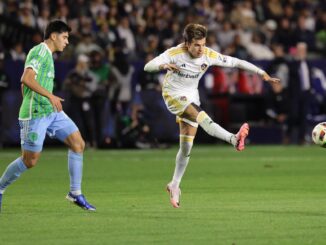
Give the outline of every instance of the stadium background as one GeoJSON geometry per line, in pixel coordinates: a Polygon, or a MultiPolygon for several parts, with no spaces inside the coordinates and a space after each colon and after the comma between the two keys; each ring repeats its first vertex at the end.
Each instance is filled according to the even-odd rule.
{"type": "MultiPolygon", "coordinates": [[[[308,61],[311,68],[311,75],[308,104],[309,112],[306,116],[306,142],[298,140],[298,127],[287,143],[309,143],[309,133],[313,124],[323,119],[326,112],[325,107],[326,82],[323,75],[326,71],[326,15],[323,1],[294,0],[284,1],[277,0],[271,1],[250,0],[244,1],[193,1],[189,0],[163,1],[143,1],[139,0],[121,1],[71,1],[67,0],[47,1],[21,1],[9,0],[0,2],[0,63],[1,125],[0,141],[3,146],[19,146],[19,128],[17,117],[21,99],[20,82],[25,56],[30,48],[42,41],[42,30],[50,19],[56,18],[66,21],[72,28],[69,47],[61,54],[55,54],[56,84],[55,93],[67,99],[64,103],[65,110],[76,121],[89,145],[95,147],[156,147],[158,142],[177,142],[178,130],[173,117],[165,108],[157,86],[162,80],[162,75],[147,77],[142,72],[147,55],[157,55],[167,48],[182,42],[182,29],[188,22],[196,22],[206,25],[209,31],[207,45],[219,52],[250,61],[277,76],[281,74],[272,67],[281,57],[290,70],[295,61],[297,42],[306,42],[308,49],[308,61]],[[82,105],[91,105],[82,108],[78,114],[75,104],[70,101],[72,91],[66,86],[68,74],[74,69],[77,61],[89,60],[90,68],[96,71],[94,57],[97,52],[101,55],[100,67],[107,76],[98,83],[98,87],[80,100],[82,105]],[[150,127],[150,134],[141,127],[132,128],[134,122],[150,127]],[[100,119],[100,124],[83,119],[84,115],[88,118],[100,119]],[[276,52],[280,45],[284,51],[284,55],[276,52]],[[93,97],[104,99],[99,103],[94,103],[93,97]],[[118,75],[112,77],[113,70],[119,70],[118,75]],[[125,82],[123,86],[118,78],[119,74],[125,82]],[[127,93],[125,97],[119,94],[125,89],[127,93]],[[122,70],[128,66],[127,72],[122,70]]],[[[284,143],[283,130],[286,123],[278,123],[267,114],[267,99],[270,95],[271,88],[256,76],[234,70],[214,68],[209,71],[200,83],[202,105],[216,121],[231,131],[235,131],[241,122],[248,121],[252,126],[250,139],[252,143],[284,143]]],[[[200,132],[197,140],[201,142],[216,142],[200,132]]],[[[282,80],[283,86],[288,89],[290,78],[282,80]]],[[[49,144],[55,143],[48,139],[49,144]]]]}

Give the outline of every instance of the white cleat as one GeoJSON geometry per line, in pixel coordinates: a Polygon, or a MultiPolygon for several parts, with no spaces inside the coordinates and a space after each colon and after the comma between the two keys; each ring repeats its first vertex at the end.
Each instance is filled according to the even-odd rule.
{"type": "Polygon", "coordinates": [[[178,186],[178,188],[173,188],[170,183],[169,183],[166,188],[166,191],[169,193],[170,197],[170,202],[174,208],[179,208],[180,206],[180,202],[181,190],[178,186]]]}

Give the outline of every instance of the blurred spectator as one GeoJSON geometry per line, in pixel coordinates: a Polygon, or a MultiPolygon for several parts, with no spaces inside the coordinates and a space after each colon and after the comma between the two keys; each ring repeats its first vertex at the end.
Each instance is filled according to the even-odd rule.
{"type": "Polygon", "coordinates": [[[34,14],[33,16],[33,3],[30,1],[20,2],[19,7],[20,11],[19,12],[19,21],[24,25],[30,27],[36,27],[36,18],[34,14]]]}
{"type": "Polygon", "coordinates": [[[268,46],[263,43],[262,38],[262,34],[258,33],[254,33],[252,37],[252,42],[247,44],[246,48],[247,48],[249,55],[254,59],[266,60],[270,60],[274,58],[274,54],[273,53],[268,46]]]}
{"type": "Polygon", "coordinates": [[[297,133],[297,143],[304,144],[305,140],[307,121],[306,115],[309,114],[309,105],[311,97],[311,78],[312,74],[310,65],[306,59],[307,57],[307,45],[304,43],[297,43],[296,49],[295,60],[291,64],[290,69],[289,84],[288,88],[289,92],[289,102],[290,106],[289,123],[288,134],[290,137],[297,133]]]}
{"type": "Polygon", "coordinates": [[[220,46],[218,45],[217,38],[215,34],[215,33],[212,32],[208,32],[206,42],[206,46],[213,49],[214,50],[218,52],[220,52],[220,46]]]}
{"type": "Polygon", "coordinates": [[[268,1],[267,2],[267,10],[268,18],[277,19],[283,15],[283,11],[282,2],[279,0],[270,0],[268,1]]]}
{"type": "Polygon", "coordinates": [[[105,15],[108,13],[109,9],[107,5],[105,4],[103,0],[92,0],[94,1],[90,1],[90,11],[93,18],[94,19],[101,13],[103,13],[105,15]]]}
{"type": "Polygon", "coordinates": [[[81,40],[77,45],[75,50],[76,56],[83,54],[87,55],[91,53],[93,51],[97,51],[101,52],[102,50],[100,46],[99,46],[95,43],[93,38],[91,34],[89,34],[86,33],[82,36],[81,40]]]}
{"type": "Polygon", "coordinates": [[[117,27],[117,26],[119,15],[118,9],[116,5],[111,5],[109,9],[108,18],[107,17],[109,25],[113,27],[117,27]]]}
{"type": "Polygon", "coordinates": [[[288,134],[287,134],[289,126],[288,123],[289,111],[289,107],[287,91],[284,88],[281,83],[276,83],[268,86],[271,88],[267,91],[265,98],[266,98],[266,114],[269,120],[274,124],[279,125],[282,129],[282,143],[288,144],[290,139],[288,134]]]}
{"type": "Polygon", "coordinates": [[[128,60],[128,56],[122,52],[116,53],[115,59],[112,65],[112,74],[116,80],[117,84],[116,88],[110,88],[110,92],[113,96],[113,100],[116,100],[116,104],[115,108],[120,115],[126,115],[128,111],[132,97],[132,77],[134,72],[134,68],[130,64],[128,60]]]}
{"type": "Polygon", "coordinates": [[[233,42],[235,34],[236,34],[234,30],[232,28],[232,24],[228,21],[224,21],[226,22],[223,22],[222,30],[218,31],[217,36],[217,40],[222,50],[223,50],[226,48],[233,42]]]}
{"type": "Polygon", "coordinates": [[[38,29],[44,31],[49,21],[50,16],[50,12],[49,8],[46,7],[46,8],[41,9],[41,13],[40,14],[37,18],[37,21],[36,19],[38,29]]]}
{"type": "Polygon", "coordinates": [[[232,43],[225,49],[224,54],[235,57],[241,59],[247,60],[249,56],[247,49],[242,45],[241,38],[239,34],[236,34],[232,43]]]}
{"type": "Polygon", "coordinates": [[[2,0],[0,3],[0,15],[4,14],[5,4],[2,0]]]}
{"type": "Polygon", "coordinates": [[[119,118],[117,129],[117,146],[125,148],[133,148],[146,149],[160,147],[163,145],[159,145],[157,139],[153,137],[150,126],[149,126],[145,117],[142,105],[138,103],[133,103],[131,106],[131,115],[125,115],[119,118]]]}
{"type": "MultiPolygon", "coordinates": [[[[154,127],[156,122],[160,120],[164,115],[163,109],[165,110],[164,104],[162,104],[161,89],[161,85],[159,79],[159,74],[155,73],[150,73],[146,72],[142,69],[139,73],[138,78],[137,90],[136,90],[139,94],[143,107],[143,109],[147,117],[150,127],[154,127]]],[[[147,54],[145,59],[145,63],[149,61],[155,57],[152,53],[147,54]]]]}
{"type": "Polygon", "coordinates": [[[283,46],[280,44],[275,44],[273,47],[273,51],[275,56],[274,60],[272,60],[268,67],[266,71],[273,76],[279,78],[281,82],[283,88],[287,88],[288,86],[290,73],[289,68],[289,61],[286,57],[283,46]]]}
{"type": "Polygon", "coordinates": [[[239,24],[245,29],[251,29],[255,28],[257,24],[256,25],[255,13],[252,8],[252,4],[249,0],[245,0],[245,1],[235,3],[235,7],[236,8],[232,9],[230,19],[233,24],[239,24]]]}
{"type": "Polygon", "coordinates": [[[134,36],[129,26],[129,21],[128,17],[124,16],[125,17],[121,17],[117,27],[117,31],[120,38],[120,39],[124,40],[125,45],[124,48],[124,53],[128,54],[133,55],[135,51],[135,41],[134,36]]]}
{"type": "Polygon", "coordinates": [[[96,136],[94,120],[93,109],[91,105],[91,99],[93,94],[97,87],[98,79],[94,73],[90,71],[89,66],[89,58],[85,55],[82,54],[78,56],[77,62],[75,67],[67,76],[64,82],[64,90],[68,92],[68,97],[67,101],[69,102],[68,113],[71,117],[76,123],[82,134],[85,139],[87,145],[93,147],[97,147],[96,140],[96,136]]]}
{"type": "Polygon", "coordinates": [[[266,12],[265,3],[264,5],[263,0],[254,0],[253,3],[253,9],[255,13],[256,18],[259,23],[263,23],[266,19],[266,12]]]}
{"type": "Polygon", "coordinates": [[[105,22],[101,24],[100,29],[98,33],[98,36],[97,41],[103,50],[108,49],[106,50],[110,50],[115,42],[118,42],[118,35],[115,29],[114,28],[109,26],[108,23],[105,22]]]}
{"type": "Polygon", "coordinates": [[[265,42],[268,46],[271,46],[272,41],[274,36],[277,29],[277,22],[273,20],[270,19],[265,22],[261,29],[262,29],[263,32],[266,39],[265,42]]]}
{"type": "Polygon", "coordinates": [[[315,50],[315,37],[313,32],[307,28],[306,23],[306,17],[302,15],[301,14],[298,18],[297,23],[297,27],[294,31],[294,38],[296,41],[297,42],[304,42],[307,44],[308,48],[308,50],[315,50]]]}
{"type": "Polygon", "coordinates": [[[291,28],[291,24],[289,19],[287,18],[284,18],[280,19],[278,27],[275,32],[273,37],[272,38],[271,42],[274,43],[282,44],[284,47],[284,49],[287,53],[291,47],[295,45],[295,39],[293,31],[291,28]]]}
{"type": "Polygon", "coordinates": [[[65,4],[60,5],[57,9],[56,16],[56,18],[63,21],[67,23],[69,18],[69,9],[67,5],[65,4]]]}
{"type": "Polygon", "coordinates": [[[75,0],[73,1],[68,1],[67,3],[69,7],[69,14],[70,18],[75,19],[79,17],[80,16],[91,16],[90,7],[90,1],[84,0],[75,0]],[[76,7],[77,6],[79,7],[76,7]]]}
{"type": "Polygon", "coordinates": [[[101,53],[97,51],[92,51],[90,54],[90,68],[93,73],[97,76],[97,83],[95,91],[92,94],[91,103],[94,113],[96,137],[97,146],[101,146],[103,144],[103,140],[102,135],[103,135],[102,130],[104,127],[105,122],[104,121],[106,114],[105,110],[108,96],[108,89],[110,72],[109,65],[105,62],[101,53]]]}
{"type": "Polygon", "coordinates": [[[24,52],[22,43],[18,42],[20,43],[13,44],[15,45],[10,49],[8,54],[8,58],[13,60],[15,61],[19,60],[21,61],[25,61],[26,55],[26,53],[24,52]]]}

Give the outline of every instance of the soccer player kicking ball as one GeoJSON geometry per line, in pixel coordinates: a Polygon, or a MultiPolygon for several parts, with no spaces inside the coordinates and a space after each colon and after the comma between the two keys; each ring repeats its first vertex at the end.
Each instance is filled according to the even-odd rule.
{"type": "Polygon", "coordinates": [[[70,191],[65,198],[82,208],[93,212],[97,209],[87,202],[84,196],[81,192],[81,186],[83,162],[83,153],[85,144],[77,127],[73,121],[62,111],[62,103],[63,99],[52,94],[54,82],[54,63],[52,54],[58,51],[62,52],[68,44],[68,39],[71,28],[63,22],[59,20],[54,20],[49,23],[45,30],[44,37],[45,41],[34,47],[29,51],[25,64],[24,71],[21,79],[22,85],[23,100],[20,109],[19,114],[20,134],[22,150],[22,156],[10,163],[3,174],[0,179],[0,209],[4,192],[8,186],[16,180],[26,170],[35,166],[40,156],[46,132],[51,137],[53,137],[65,143],[69,147],[68,156],[68,166],[70,177],[70,191]]]}
{"type": "Polygon", "coordinates": [[[199,80],[210,66],[235,67],[259,74],[266,81],[272,83],[277,83],[280,79],[272,78],[264,71],[249,62],[228,56],[223,55],[209,48],[205,47],[207,32],[207,28],[199,24],[188,24],[185,28],[183,33],[184,43],[169,49],[152,60],[145,65],[144,70],[148,72],[156,72],[162,70],[167,70],[162,89],[163,97],[166,105],[169,111],[177,116],[180,127],[180,147],[176,157],[176,164],[174,174],[172,180],[167,186],[167,190],[170,195],[170,201],[173,207],[179,208],[181,191],[179,187],[182,177],[188,164],[191,150],[193,145],[193,141],[197,131],[198,123],[209,135],[223,140],[233,145],[239,152],[245,149],[245,140],[249,132],[249,125],[246,123],[243,124],[237,134],[233,134],[225,130],[211,119],[200,107],[198,88],[199,80]]]}

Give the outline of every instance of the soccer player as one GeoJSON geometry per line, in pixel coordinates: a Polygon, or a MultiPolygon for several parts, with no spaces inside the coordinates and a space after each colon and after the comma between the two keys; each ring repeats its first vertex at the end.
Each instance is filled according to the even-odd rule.
{"type": "Polygon", "coordinates": [[[189,161],[190,154],[195,136],[199,124],[209,135],[223,140],[233,145],[239,152],[245,149],[245,140],[249,132],[249,125],[246,123],[243,124],[237,134],[233,134],[225,130],[211,119],[200,107],[198,88],[198,82],[209,66],[234,67],[240,68],[258,74],[266,81],[273,83],[278,83],[280,79],[272,78],[264,71],[249,62],[228,56],[223,55],[209,48],[205,47],[207,32],[207,28],[199,24],[188,24],[185,28],[183,33],[184,43],[178,45],[169,49],[150,61],[145,65],[144,70],[148,72],[155,72],[163,70],[167,71],[163,85],[162,92],[165,103],[169,111],[177,116],[180,127],[180,147],[176,157],[176,164],[174,174],[172,180],[167,186],[167,190],[170,195],[170,201],[173,207],[179,208],[181,191],[179,186],[189,161]]]}
{"type": "Polygon", "coordinates": [[[40,156],[46,134],[63,142],[69,147],[68,156],[68,166],[70,177],[70,190],[66,197],[70,201],[82,208],[93,212],[97,209],[87,202],[81,191],[81,186],[83,162],[83,153],[85,144],[77,127],[73,121],[63,112],[61,103],[63,99],[52,94],[54,82],[54,63],[52,54],[57,51],[62,52],[69,42],[68,39],[71,28],[65,23],[59,20],[54,20],[47,25],[44,35],[44,42],[37,45],[30,50],[26,59],[23,74],[21,78],[23,99],[19,114],[20,134],[22,151],[22,155],[8,165],[0,179],[0,209],[4,192],[8,186],[14,182],[26,170],[35,166],[40,156]]]}

